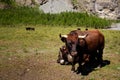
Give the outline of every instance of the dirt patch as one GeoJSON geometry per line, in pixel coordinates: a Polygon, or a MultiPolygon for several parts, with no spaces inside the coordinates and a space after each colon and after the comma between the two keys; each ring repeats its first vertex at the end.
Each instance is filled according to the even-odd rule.
{"type": "Polygon", "coordinates": [[[115,57],[115,56],[118,57],[118,55],[114,55],[114,57],[112,54],[104,55],[106,58],[114,59],[115,60],[111,60],[112,64],[112,65],[109,66],[104,68],[104,67],[100,69],[96,69],[96,70],[91,72],[89,75],[85,76],[83,76],[79,74],[73,73],[71,70],[71,66],[69,65],[61,65],[56,63],[56,60],[55,55],[51,55],[48,53],[43,54],[42,52],[42,54],[40,53],[39,55],[35,55],[35,54],[28,56],[24,57],[16,56],[12,56],[8,58],[2,57],[2,61],[4,58],[4,62],[1,62],[0,65],[1,65],[0,72],[0,79],[3,80],[77,80],[81,79],[85,80],[94,79],[100,78],[98,79],[101,80],[103,78],[107,80],[108,79],[110,79],[108,75],[107,74],[111,75],[113,73],[115,74],[111,77],[111,80],[113,79],[117,80],[119,78],[118,74],[119,74],[117,70],[118,67],[116,63],[114,62],[116,62],[115,57]],[[116,64],[116,67],[112,67],[114,63],[115,64],[116,64]],[[112,72],[112,73],[108,73],[104,71],[108,71],[112,72]],[[113,70],[111,69],[115,69],[115,71],[113,70]],[[116,76],[116,78],[113,77],[116,76]],[[115,72],[116,70],[116,74],[115,72]],[[104,72],[106,73],[103,73],[104,72]]]}

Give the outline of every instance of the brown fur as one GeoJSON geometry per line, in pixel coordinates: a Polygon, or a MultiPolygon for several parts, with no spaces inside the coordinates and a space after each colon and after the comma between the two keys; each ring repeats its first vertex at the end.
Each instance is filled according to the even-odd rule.
{"type": "Polygon", "coordinates": [[[68,48],[67,50],[66,46],[62,46],[60,49],[58,57],[57,62],[60,63],[60,60],[64,60],[64,63],[63,64],[69,63],[67,56],[68,54],[68,48]]]}
{"type": "MultiPolygon", "coordinates": [[[[73,31],[72,31],[68,34],[67,35],[68,37],[67,38],[61,37],[60,37],[63,42],[65,42],[66,45],[70,54],[74,57],[79,56],[80,58],[78,62],[80,66],[82,62],[82,58],[83,59],[85,52],[87,55],[87,57],[92,56],[94,58],[95,56],[100,64],[102,63],[102,57],[104,46],[104,41],[105,43],[104,39],[104,35],[100,32],[98,31],[100,30],[89,30],[85,31],[75,30],[73,31]],[[81,36],[85,35],[87,34],[87,37],[80,39],[78,37],[80,34],[81,36]]],[[[73,71],[75,71],[75,66],[74,68],[75,63],[73,63],[72,68],[73,71]]],[[[86,60],[88,59],[90,58],[86,58],[86,60]]]]}

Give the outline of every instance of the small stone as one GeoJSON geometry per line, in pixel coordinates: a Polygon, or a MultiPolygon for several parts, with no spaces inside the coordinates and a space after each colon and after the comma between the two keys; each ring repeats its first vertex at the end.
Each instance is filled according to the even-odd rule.
{"type": "Polygon", "coordinates": [[[29,67],[26,71],[30,71],[29,67]]]}
{"type": "Polygon", "coordinates": [[[11,58],[8,58],[8,60],[11,60],[11,58]]]}

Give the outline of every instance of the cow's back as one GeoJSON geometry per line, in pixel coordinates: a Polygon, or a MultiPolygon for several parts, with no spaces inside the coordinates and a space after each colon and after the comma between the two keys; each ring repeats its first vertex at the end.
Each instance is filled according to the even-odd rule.
{"type": "Polygon", "coordinates": [[[98,30],[87,30],[89,31],[84,31],[82,35],[84,34],[85,36],[87,33],[87,37],[85,39],[88,50],[92,52],[93,51],[101,48],[102,50],[104,47],[104,37],[102,33],[98,30]]]}

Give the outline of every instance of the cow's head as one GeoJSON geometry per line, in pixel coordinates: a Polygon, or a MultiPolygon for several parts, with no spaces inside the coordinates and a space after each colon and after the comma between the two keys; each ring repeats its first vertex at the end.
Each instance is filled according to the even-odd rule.
{"type": "Polygon", "coordinates": [[[79,42],[79,38],[81,38],[81,39],[86,37],[86,35],[80,36],[75,32],[70,32],[72,33],[65,35],[61,35],[60,33],[60,37],[62,41],[66,44],[66,46],[68,49],[69,54],[73,55],[71,56],[76,56],[77,54],[77,46],[79,42]]]}

